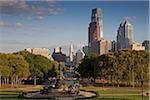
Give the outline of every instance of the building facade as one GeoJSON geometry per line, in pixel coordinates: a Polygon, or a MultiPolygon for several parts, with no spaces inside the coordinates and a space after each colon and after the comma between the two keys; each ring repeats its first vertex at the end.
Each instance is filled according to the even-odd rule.
{"type": "Polygon", "coordinates": [[[45,48],[26,48],[25,51],[27,51],[33,54],[38,55],[39,55],[49,58],[49,49],[45,48]]]}
{"type": "Polygon", "coordinates": [[[99,49],[99,53],[100,55],[105,54],[107,54],[110,50],[111,52],[111,46],[112,48],[111,43],[111,42],[103,38],[99,41],[99,47],[100,45],[99,49]]]}
{"type": "Polygon", "coordinates": [[[143,47],[141,43],[135,42],[131,45],[131,49],[134,50],[138,51],[145,50],[145,49],[144,45],[143,47]]]}
{"type": "Polygon", "coordinates": [[[111,41],[111,50],[112,52],[116,52],[117,50],[117,42],[115,41],[111,41]]]}
{"type": "Polygon", "coordinates": [[[133,33],[133,25],[127,20],[126,20],[122,22],[119,27],[117,33],[117,50],[121,49],[130,48],[131,45],[133,40],[133,35],[132,37],[133,33]]]}
{"type": "Polygon", "coordinates": [[[65,63],[67,59],[67,56],[66,55],[62,53],[61,48],[62,47],[57,47],[59,48],[55,48],[52,54],[52,58],[56,61],[58,62],[62,62],[65,63]]]}
{"type": "Polygon", "coordinates": [[[78,64],[80,64],[82,59],[83,59],[85,55],[83,51],[82,50],[78,50],[76,53],[74,61],[75,65],[78,64]]]}

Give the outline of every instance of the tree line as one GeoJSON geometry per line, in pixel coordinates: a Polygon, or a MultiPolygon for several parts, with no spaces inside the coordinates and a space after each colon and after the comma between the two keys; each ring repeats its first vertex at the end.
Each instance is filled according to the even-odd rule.
{"type": "Polygon", "coordinates": [[[141,82],[147,82],[148,84],[149,78],[149,66],[148,68],[149,60],[149,53],[148,51],[144,51],[126,50],[121,50],[117,52],[111,52],[107,54],[104,54],[100,56],[90,55],[91,56],[86,56],[82,61],[82,62],[77,69],[82,77],[85,78],[91,78],[95,79],[99,77],[101,79],[107,80],[108,81],[112,84],[117,84],[118,86],[121,84],[123,84],[127,86],[132,86],[137,85],[137,86],[141,84],[141,82]]]}
{"type": "Polygon", "coordinates": [[[36,80],[38,79],[42,81],[46,80],[49,77],[57,77],[59,74],[59,66],[57,62],[49,60],[49,59],[43,56],[37,55],[32,54],[26,51],[21,51],[19,52],[6,54],[4,53],[0,53],[0,87],[3,84],[11,84],[11,86],[15,86],[22,83],[22,80],[30,80],[30,79],[34,80],[34,85],[36,85],[36,80]]]}

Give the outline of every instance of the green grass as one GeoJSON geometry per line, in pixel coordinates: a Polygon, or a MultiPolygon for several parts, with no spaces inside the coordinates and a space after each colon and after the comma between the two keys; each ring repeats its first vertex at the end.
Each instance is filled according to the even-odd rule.
{"type": "MultiPolygon", "coordinates": [[[[107,87],[103,89],[102,87],[82,87],[81,90],[84,89],[82,90],[93,91],[97,91],[101,94],[139,94],[143,91],[142,90],[141,88],[137,88],[125,87],[107,87]]],[[[145,88],[144,90],[145,92],[148,91],[148,88],[145,88]]]]}
{"type": "MultiPolygon", "coordinates": [[[[100,97],[95,100],[142,100],[142,97],[140,96],[108,96],[106,97],[100,97]]],[[[147,97],[143,97],[143,100],[149,100],[149,98],[147,97]]]]}
{"type": "Polygon", "coordinates": [[[19,94],[21,92],[17,91],[0,91],[1,96],[2,95],[6,95],[6,94],[10,95],[10,94],[14,95],[15,94],[19,94]]]}
{"type": "MultiPolygon", "coordinates": [[[[142,93],[142,89],[141,88],[137,88],[136,86],[136,88],[128,87],[104,87],[106,88],[98,87],[82,87],[81,90],[83,89],[84,90],[91,91],[95,91],[98,95],[98,100],[142,100],[142,96],[140,94],[142,93]]],[[[143,100],[149,100],[148,97],[147,95],[147,97],[145,96],[143,100]]],[[[144,88],[145,93],[147,90],[148,92],[148,88],[144,88]]]]}
{"type": "Polygon", "coordinates": [[[8,93],[9,95],[12,94],[12,95],[15,94],[19,94],[23,92],[37,91],[41,90],[42,88],[42,86],[38,86],[34,87],[32,86],[27,87],[29,86],[20,88],[10,89],[10,88],[3,90],[4,89],[0,89],[0,94],[6,95],[5,94],[7,95],[8,93]]]}

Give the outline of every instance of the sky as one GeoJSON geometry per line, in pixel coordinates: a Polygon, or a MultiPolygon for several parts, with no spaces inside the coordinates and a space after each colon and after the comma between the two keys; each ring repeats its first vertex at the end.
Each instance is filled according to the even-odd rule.
{"type": "Polygon", "coordinates": [[[62,51],[68,55],[70,44],[73,44],[75,51],[82,48],[82,46],[87,45],[88,41],[88,30],[89,24],[91,20],[91,10],[94,8],[101,8],[103,15],[103,37],[111,41],[116,39],[117,32],[119,25],[124,19],[128,19],[132,23],[134,28],[133,33],[134,40],[141,43],[145,40],[150,38],[148,37],[149,31],[149,2],[147,1],[94,1],[90,0],[86,1],[63,1],[43,0],[39,1],[33,0],[35,1],[27,0],[29,1],[23,0],[11,0],[7,1],[0,1],[0,52],[14,52],[22,50],[26,48],[43,47],[50,49],[51,53],[55,47],[62,47],[62,51]]]}

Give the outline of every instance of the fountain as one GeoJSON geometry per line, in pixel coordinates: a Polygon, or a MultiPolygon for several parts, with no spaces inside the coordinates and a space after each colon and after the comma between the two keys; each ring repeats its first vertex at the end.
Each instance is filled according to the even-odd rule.
{"type": "Polygon", "coordinates": [[[61,100],[59,99],[64,100],[72,100],[80,98],[94,97],[97,95],[94,93],[90,93],[85,91],[81,91],[79,90],[80,86],[78,79],[79,78],[76,78],[72,77],[73,76],[74,76],[72,72],[70,73],[71,72],[61,73],[61,77],[57,78],[54,78],[48,82],[48,84],[43,87],[43,90],[37,92],[25,93],[22,94],[22,97],[26,98],[30,98],[34,99],[32,98],[41,99],[54,99],[61,100]],[[66,76],[66,73],[68,74],[66,76]],[[70,76],[71,76],[70,78],[69,76],[70,76]]]}

